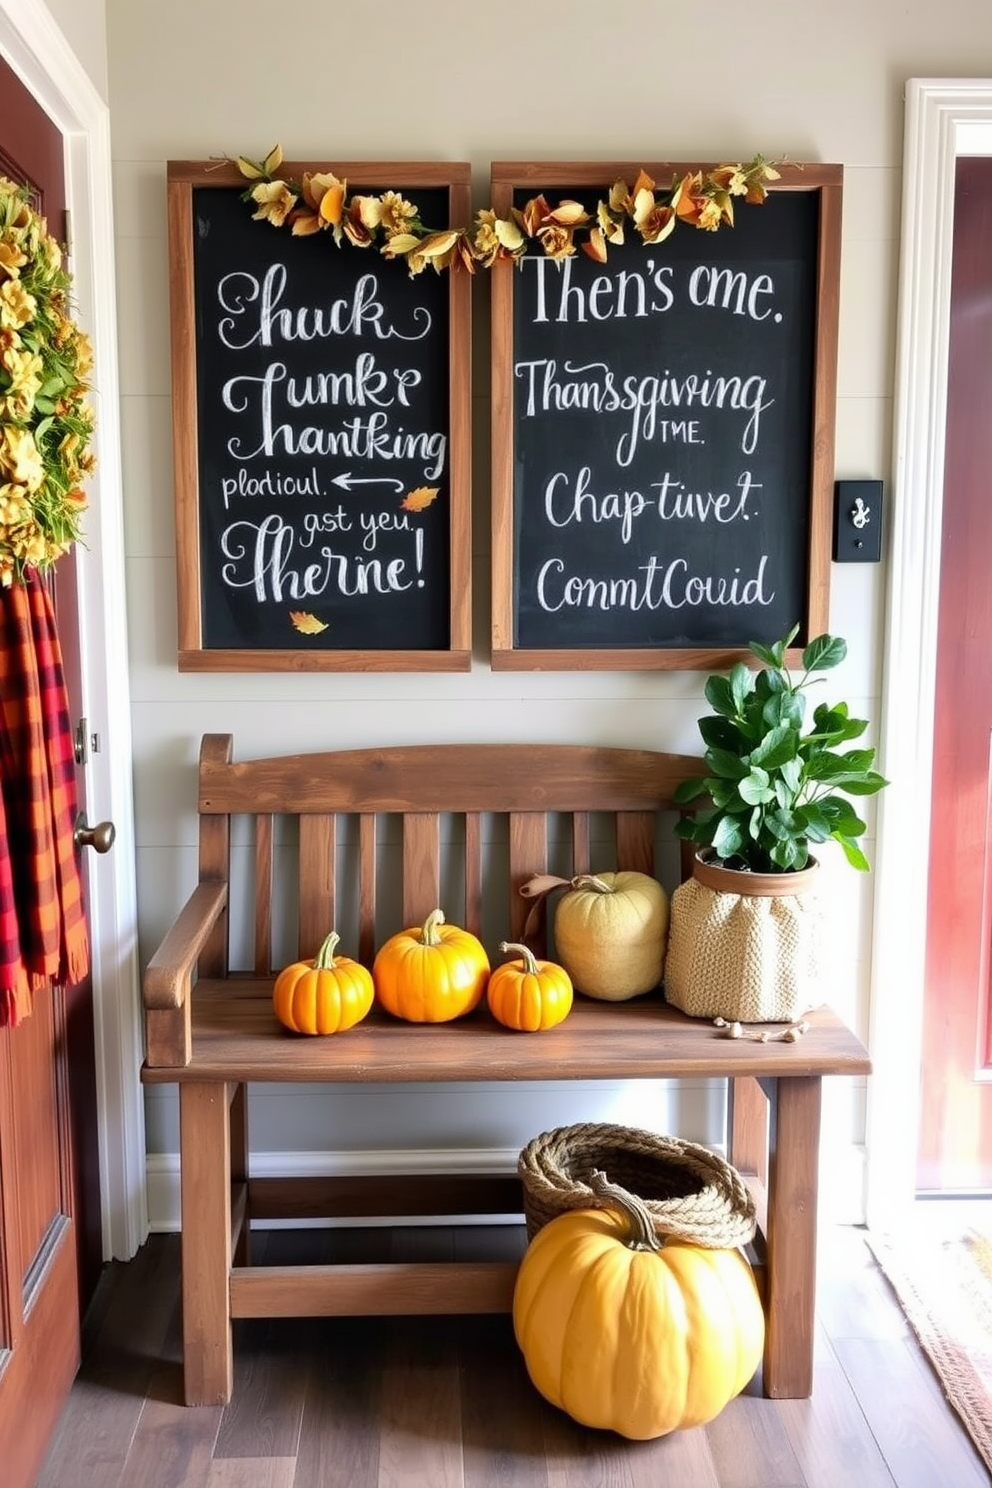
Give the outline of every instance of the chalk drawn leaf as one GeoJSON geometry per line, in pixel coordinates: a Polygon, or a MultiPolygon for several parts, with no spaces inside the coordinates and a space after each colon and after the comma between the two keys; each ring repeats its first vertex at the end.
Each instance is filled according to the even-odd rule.
{"type": "Polygon", "coordinates": [[[309,635],[318,635],[328,628],[327,622],[322,621],[310,612],[289,611],[290,620],[295,629],[302,634],[309,635]]]}
{"type": "Polygon", "coordinates": [[[438,496],[440,488],[434,488],[424,486],[409,492],[400,504],[401,509],[410,512],[421,512],[430,506],[438,496]]]}

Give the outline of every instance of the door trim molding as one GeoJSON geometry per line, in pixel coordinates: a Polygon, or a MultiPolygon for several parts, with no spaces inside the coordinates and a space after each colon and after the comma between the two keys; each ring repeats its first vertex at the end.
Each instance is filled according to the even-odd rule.
{"type": "Polygon", "coordinates": [[[992,79],[927,79],[913,78],[906,85],[901,248],[895,380],[892,523],[884,650],[880,753],[890,784],[880,798],[876,852],[870,1035],[874,1074],[867,1084],[867,1217],[869,1225],[889,1229],[907,1214],[915,1198],[922,1039],[927,890],[926,859],[929,836],[938,612],[955,166],[959,155],[992,155],[992,79]]]}
{"type": "Polygon", "coordinates": [[[85,545],[78,549],[79,624],[84,696],[91,729],[101,743],[87,769],[92,815],[114,820],[117,837],[111,858],[84,855],[91,929],[103,1243],[105,1259],[129,1259],[147,1236],[144,1111],[139,1075],[142,1053],[137,926],[131,736],[123,528],[110,125],[108,109],[42,0],[0,0],[0,53],[64,135],[67,199],[73,226],[72,263],[76,308],[94,346],[97,474],[89,486],[85,545]]]}

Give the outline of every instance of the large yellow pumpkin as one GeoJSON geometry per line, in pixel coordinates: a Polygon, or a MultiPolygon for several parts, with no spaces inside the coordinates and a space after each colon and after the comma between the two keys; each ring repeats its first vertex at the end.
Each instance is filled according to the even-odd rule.
{"type": "Polygon", "coordinates": [[[558,902],[554,919],[555,952],[572,979],[575,989],[591,997],[611,1001],[627,1000],[657,987],[662,977],[669,925],[669,896],[656,879],[632,870],[577,876],[558,902]]]}
{"type": "Polygon", "coordinates": [[[291,1031],[311,1035],[327,1035],[346,1031],[364,1018],[372,1007],[374,996],[372,976],[365,966],[349,958],[334,956],[340,937],[333,930],[325,939],[313,961],[303,961],[290,964],[279,973],[273,986],[273,1008],[280,1022],[291,1031]]]}
{"type": "Polygon", "coordinates": [[[422,926],[403,930],[389,938],[380,948],[373,962],[372,975],[377,999],[384,1008],[396,1017],[412,1022],[446,1022],[465,1015],[476,1007],[486,991],[490,968],[487,954],[481,942],[470,932],[446,923],[442,911],[436,908],[422,926]]]}
{"type": "Polygon", "coordinates": [[[740,1252],[658,1241],[650,1213],[637,1197],[595,1175],[590,1184],[614,1209],[570,1211],[546,1223],[529,1246],[518,1271],[513,1303],[513,1327],[532,1382],[544,1397],[580,1423],[643,1441],[710,1421],[747,1385],[761,1360],[764,1342],[764,1317],[752,1271],[740,1252]]]}

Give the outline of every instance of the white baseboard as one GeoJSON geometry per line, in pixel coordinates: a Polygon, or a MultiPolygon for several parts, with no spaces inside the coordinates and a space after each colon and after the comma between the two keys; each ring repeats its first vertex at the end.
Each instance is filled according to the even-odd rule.
{"type": "MultiPolygon", "coordinates": [[[[471,1149],[375,1150],[356,1152],[259,1152],[252,1155],[250,1167],[252,1177],[322,1177],[361,1174],[373,1176],[472,1173],[503,1175],[515,1173],[518,1148],[483,1148],[471,1149]]],[[[853,1144],[839,1151],[831,1151],[829,1162],[820,1162],[819,1217],[822,1223],[864,1224],[865,1147],[853,1144]]],[[[179,1153],[148,1154],[147,1177],[149,1228],[152,1232],[178,1232],[180,1225],[179,1153]]],[[[397,1216],[360,1219],[309,1221],[310,1225],[384,1226],[392,1224],[428,1225],[434,1222],[430,1216],[397,1216]]],[[[481,1216],[477,1215],[444,1216],[448,1221],[462,1224],[519,1223],[522,1215],[481,1216]]],[[[304,1221],[267,1221],[268,1227],[306,1228],[304,1221]]]]}

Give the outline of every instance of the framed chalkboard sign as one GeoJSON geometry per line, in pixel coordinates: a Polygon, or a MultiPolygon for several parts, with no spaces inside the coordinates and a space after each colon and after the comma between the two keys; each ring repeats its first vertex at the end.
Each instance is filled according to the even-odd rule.
{"type": "MultiPolygon", "coordinates": [[[[255,219],[241,195],[247,183],[233,164],[168,163],[179,670],[191,671],[361,670],[366,671],[469,670],[471,663],[470,414],[470,285],[464,272],[408,272],[406,264],[322,232],[302,237],[255,219]]],[[[399,192],[414,198],[423,220],[442,228],[470,217],[468,165],[342,162],[334,170],[353,193],[399,192]]],[[[327,168],[295,162],[285,166],[292,178],[327,168]]]]}
{"type": "MultiPolygon", "coordinates": [[[[827,626],[829,589],[842,175],[840,165],[783,166],[762,205],[736,204],[734,223],[714,233],[681,224],[663,241],[648,247],[631,228],[600,262],[581,252],[555,260],[534,247],[515,265],[497,264],[492,274],[492,581],[492,665],[496,670],[719,668],[745,656],[749,640],[775,641],[798,622],[797,648],[827,626]]],[[[493,208],[500,218],[543,194],[548,204],[575,200],[593,215],[616,181],[634,182],[640,170],[664,184],[696,166],[598,163],[496,163],[491,170],[493,208]]]]}

